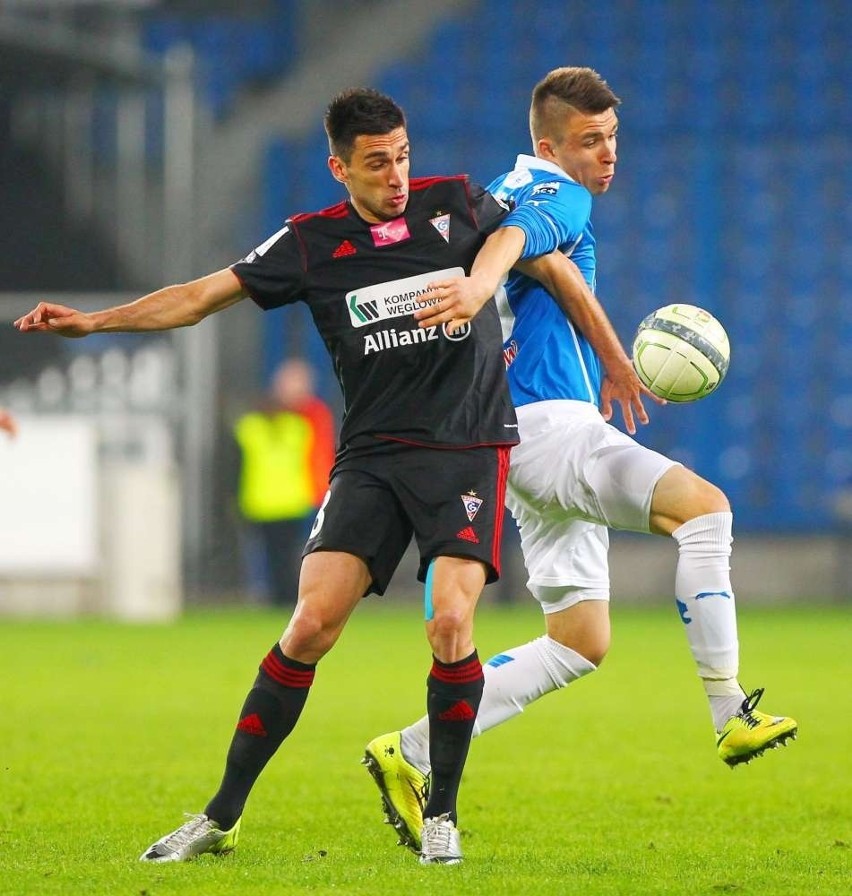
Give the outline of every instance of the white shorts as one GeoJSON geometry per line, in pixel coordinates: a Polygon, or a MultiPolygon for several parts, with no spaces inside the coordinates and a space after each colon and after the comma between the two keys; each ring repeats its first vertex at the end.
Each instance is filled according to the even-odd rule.
{"type": "Polygon", "coordinates": [[[586,599],[609,600],[608,528],[648,533],[652,493],[661,476],[678,463],[645,447],[603,420],[598,409],[588,402],[557,400],[524,405],[517,409],[520,443],[512,449],[506,503],[518,524],[530,590],[548,614],[586,599]]]}

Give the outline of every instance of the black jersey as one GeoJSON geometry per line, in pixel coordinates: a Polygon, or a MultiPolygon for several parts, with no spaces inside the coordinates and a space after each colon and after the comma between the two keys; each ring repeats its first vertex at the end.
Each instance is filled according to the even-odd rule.
{"type": "Polygon", "coordinates": [[[464,176],[412,179],[406,212],[398,218],[377,224],[366,223],[347,201],[317,213],[291,217],[283,228],[232,268],[254,301],[265,310],[304,300],[331,356],[344,399],[344,415],[340,438],[343,448],[369,436],[440,447],[507,444],[517,443],[516,418],[505,380],[501,327],[495,303],[489,302],[469,325],[449,336],[445,327],[419,328],[412,314],[418,307],[413,300],[434,280],[467,274],[486,236],[495,229],[506,212],[489,193],[464,176]]]}

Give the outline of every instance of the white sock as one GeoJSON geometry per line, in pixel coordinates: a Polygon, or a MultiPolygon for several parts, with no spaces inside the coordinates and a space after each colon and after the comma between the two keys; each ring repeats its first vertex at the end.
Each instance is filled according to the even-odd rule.
{"type": "MultiPolygon", "coordinates": [[[[742,705],[745,695],[738,683],[734,679],[735,693],[717,694],[712,693],[711,686],[721,683],[707,680],[704,685],[707,692],[715,728],[719,732],[727,720],[736,714],[742,705]]],[[[727,684],[726,681],[720,684],[727,684]]]]}
{"type": "MultiPolygon", "coordinates": [[[[498,654],[483,665],[485,687],[473,731],[474,737],[522,712],[527,705],[548,693],[562,687],[595,670],[596,666],[574,650],[545,635],[530,642],[498,654]]],[[[401,746],[404,757],[424,773],[429,771],[428,717],[424,717],[401,731],[401,746]]]]}
{"type": "Polygon", "coordinates": [[[719,730],[727,719],[737,711],[744,695],[737,679],[739,660],[735,599],[729,573],[732,538],[732,514],[727,511],[697,516],[671,533],[678,543],[679,556],[675,584],[675,593],[678,609],[684,623],[688,642],[709,700],[715,726],[719,730]]]}

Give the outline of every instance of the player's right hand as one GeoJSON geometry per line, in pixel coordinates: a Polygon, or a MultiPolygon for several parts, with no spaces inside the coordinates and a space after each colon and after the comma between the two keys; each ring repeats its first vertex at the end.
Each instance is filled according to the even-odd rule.
{"type": "Polygon", "coordinates": [[[487,285],[483,285],[482,279],[475,276],[454,277],[428,284],[428,290],[415,298],[415,302],[423,306],[412,314],[421,328],[442,325],[446,326],[450,335],[471,321],[493,294],[493,290],[487,285]]]}
{"type": "Polygon", "coordinates": [[[600,408],[603,418],[609,422],[613,416],[613,404],[619,404],[626,429],[631,436],[637,434],[636,419],[643,425],[649,424],[649,417],[645,409],[642,398],[643,394],[662,406],[666,401],[655,395],[640,381],[631,364],[628,363],[618,370],[611,373],[607,370],[602,383],[600,398],[600,408]]]}
{"type": "Polygon", "coordinates": [[[44,302],[40,302],[34,309],[16,320],[13,325],[21,332],[53,332],[66,337],[77,338],[85,336],[93,332],[94,328],[89,315],[72,308],[62,305],[44,302]]]}

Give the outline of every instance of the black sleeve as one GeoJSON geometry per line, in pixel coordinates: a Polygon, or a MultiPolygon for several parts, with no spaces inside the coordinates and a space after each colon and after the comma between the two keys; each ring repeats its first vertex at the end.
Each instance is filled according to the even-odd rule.
{"type": "Polygon", "coordinates": [[[508,208],[497,200],[484,188],[478,184],[469,181],[468,186],[468,193],[471,210],[479,232],[485,235],[492,233],[509,212],[508,208]]]}
{"type": "Polygon", "coordinates": [[[256,303],[262,308],[267,310],[297,301],[304,294],[305,272],[305,263],[298,236],[292,223],[288,221],[285,226],[242,259],[231,266],[232,270],[256,303]]]}

